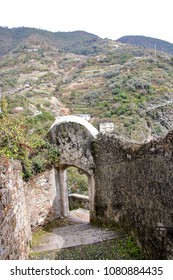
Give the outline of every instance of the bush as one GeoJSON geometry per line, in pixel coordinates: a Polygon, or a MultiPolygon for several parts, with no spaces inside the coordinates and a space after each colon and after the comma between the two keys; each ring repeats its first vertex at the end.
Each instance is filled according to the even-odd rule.
{"type": "MultiPolygon", "coordinates": [[[[20,160],[23,168],[23,179],[27,180],[34,174],[39,173],[43,171],[51,165],[57,165],[59,162],[59,152],[58,148],[54,145],[48,142],[46,138],[44,139],[42,133],[40,136],[38,133],[34,134],[28,134],[28,129],[30,124],[28,120],[21,116],[16,119],[13,115],[9,115],[7,111],[7,104],[6,100],[2,99],[0,104],[2,112],[0,114],[0,157],[5,157],[20,160]]],[[[47,111],[43,116],[42,120],[47,120],[53,117],[47,111]]],[[[42,115],[36,116],[38,117],[42,115]]]]}
{"type": "Polygon", "coordinates": [[[127,99],[127,97],[126,93],[122,92],[120,93],[119,94],[120,98],[125,99],[127,99]]]}
{"type": "Polygon", "coordinates": [[[43,172],[45,169],[45,161],[41,154],[38,155],[34,157],[33,156],[32,163],[32,173],[36,174],[39,173],[43,172]]]}
{"type": "Polygon", "coordinates": [[[88,193],[88,181],[87,176],[81,173],[81,170],[76,169],[78,168],[71,167],[67,169],[67,180],[68,188],[70,193],[77,193],[87,195],[88,193]]]}
{"type": "Polygon", "coordinates": [[[112,114],[111,111],[107,111],[105,114],[106,119],[107,118],[110,118],[112,114]]]}
{"type": "Polygon", "coordinates": [[[170,61],[170,65],[173,66],[173,57],[171,57],[170,61]]]}
{"type": "Polygon", "coordinates": [[[118,88],[114,88],[112,91],[112,94],[115,95],[119,94],[120,92],[120,88],[116,87],[118,88]]]}
{"type": "Polygon", "coordinates": [[[119,70],[113,70],[108,72],[107,72],[103,75],[108,79],[109,79],[113,77],[119,76],[120,72],[119,70]]]}
{"type": "Polygon", "coordinates": [[[49,143],[46,139],[45,142],[42,146],[38,147],[34,154],[30,157],[29,162],[30,162],[29,167],[31,171],[31,175],[34,174],[40,173],[46,170],[46,168],[48,168],[53,165],[58,165],[59,161],[59,151],[57,147],[53,144],[49,143]]]}
{"type": "Polygon", "coordinates": [[[39,122],[52,121],[52,123],[55,119],[53,115],[49,112],[45,111],[43,111],[42,114],[40,114],[34,117],[35,123],[39,122]]]}
{"type": "Polygon", "coordinates": [[[26,127],[25,119],[21,117],[16,118],[12,115],[7,114],[7,104],[6,100],[2,99],[1,102],[1,106],[2,112],[0,115],[0,132],[1,130],[0,137],[0,156],[4,156],[10,158],[16,159],[23,160],[27,157],[28,153],[32,150],[31,148],[31,144],[27,138],[26,127]]]}

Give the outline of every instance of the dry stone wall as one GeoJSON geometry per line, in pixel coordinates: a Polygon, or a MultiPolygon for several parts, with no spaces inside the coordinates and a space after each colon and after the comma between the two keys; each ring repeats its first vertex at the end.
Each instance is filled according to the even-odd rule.
{"type": "Polygon", "coordinates": [[[60,197],[56,188],[55,177],[55,171],[56,170],[52,169],[51,170],[47,170],[46,172],[39,174],[30,180],[29,182],[25,183],[25,192],[27,204],[28,211],[30,219],[30,223],[32,231],[38,227],[43,225],[58,217],[60,217],[60,209],[59,211],[60,203],[60,197]]]}
{"type": "Polygon", "coordinates": [[[28,259],[29,245],[31,238],[29,219],[27,210],[24,190],[23,183],[21,175],[21,167],[20,163],[16,161],[12,162],[8,162],[8,160],[1,158],[0,163],[0,259],[2,260],[28,259]]]}
{"type": "Polygon", "coordinates": [[[31,228],[34,229],[63,214],[62,210],[68,199],[68,194],[66,186],[65,167],[73,165],[83,169],[88,175],[90,212],[91,217],[104,223],[115,223],[122,227],[136,238],[143,251],[148,259],[173,259],[173,130],[164,137],[144,144],[128,143],[112,135],[102,134],[98,134],[94,131],[89,131],[86,126],[82,127],[82,123],[66,122],[53,125],[50,140],[60,148],[61,154],[60,162],[59,166],[35,177],[24,185],[21,175],[21,165],[18,161],[9,162],[5,159],[1,159],[0,164],[0,259],[27,259],[31,237],[31,228]]]}
{"type": "Polygon", "coordinates": [[[89,196],[73,193],[74,194],[70,194],[68,197],[69,201],[69,209],[72,210],[80,208],[84,209],[89,210],[89,196]]]}
{"type": "Polygon", "coordinates": [[[173,132],[171,132],[164,138],[144,144],[126,143],[118,139],[114,136],[100,134],[93,144],[93,153],[95,164],[95,204],[96,218],[108,223],[113,222],[123,227],[129,232],[133,234],[138,241],[147,258],[154,259],[173,259],[173,232],[171,229],[173,226],[173,132]],[[163,228],[158,229],[157,226],[162,226],[163,228]]]}

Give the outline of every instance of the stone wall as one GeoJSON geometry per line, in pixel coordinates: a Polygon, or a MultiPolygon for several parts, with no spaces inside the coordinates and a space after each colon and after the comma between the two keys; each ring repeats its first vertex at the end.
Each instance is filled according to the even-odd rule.
{"type": "Polygon", "coordinates": [[[115,223],[122,227],[136,238],[143,251],[148,259],[173,259],[173,162],[173,131],[167,134],[165,138],[152,141],[144,144],[128,143],[121,140],[112,135],[98,134],[96,138],[78,123],[61,123],[57,126],[53,126],[53,130],[51,135],[53,143],[60,147],[61,155],[59,167],[55,168],[37,176],[24,185],[21,175],[21,167],[19,161],[9,162],[5,159],[1,159],[0,164],[0,259],[27,259],[29,244],[31,237],[31,227],[34,229],[42,225],[55,218],[68,214],[68,194],[65,172],[67,167],[73,165],[85,171],[88,177],[90,212],[91,222],[95,219],[105,223],[115,223]]]}
{"type": "Polygon", "coordinates": [[[134,235],[146,256],[150,259],[173,259],[173,231],[169,227],[167,230],[159,231],[156,226],[173,227],[173,132],[171,132],[164,138],[144,144],[126,143],[118,139],[114,136],[100,134],[93,144],[93,153],[95,164],[95,206],[96,216],[100,221],[109,223],[112,222],[124,227],[126,230],[134,235]]]}
{"type": "Polygon", "coordinates": [[[12,162],[8,162],[8,160],[1,158],[0,161],[0,259],[8,259],[12,260],[19,259],[27,259],[29,250],[29,245],[31,237],[30,227],[25,198],[23,183],[21,175],[21,167],[20,163],[16,161],[12,162]]]}
{"type": "Polygon", "coordinates": [[[89,196],[78,194],[72,193],[74,194],[70,194],[68,197],[69,201],[69,209],[72,210],[76,209],[81,208],[88,210],[89,210],[89,196]]]}
{"type": "Polygon", "coordinates": [[[47,170],[47,171],[32,178],[29,182],[25,183],[25,192],[27,204],[28,211],[30,219],[30,222],[32,230],[33,230],[39,226],[41,226],[52,220],[58,218],[56,217],[60,217],[60,199],[59,190],[56,189],[55,176],[55,171],[56,170],[52,169],[51,170],[47,170]]]}

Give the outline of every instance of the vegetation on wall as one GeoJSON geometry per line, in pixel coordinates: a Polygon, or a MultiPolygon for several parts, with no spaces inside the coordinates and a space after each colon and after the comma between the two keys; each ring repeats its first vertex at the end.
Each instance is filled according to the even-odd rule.
{"type": "Polygon", "coordinates": [[[24,119],[20,116],[21,117],[17,118],[14,116],[10,116],[7,111],[7,103],[5,99],[2,99],[1,102],[0,126],[0,156],[5,156],[11,158],[24,160],[23,159],[28,156],[28,150],[31,150],[29,141],[28,140],[26,136],[24,119]]]}
{"type": "MultiPolygon", "coordinates": [[[[16,116],[8,113],[8,106],[7,101],[3,98],[1,101],[0,106],[1,110],[0,115],[0,157],[5,157],[11,159],[16,159],[21,161],[23,169],[23,178],[27,180],[34,174],[39,173],[43,171],[48,167],[53,164],[58,164],[59,158],[59,153],[58,149],[54,145],[49,143],[46,137],[45,130],[41,131],[40,128],[32,128],[31,123],[31,118],[28,118],[21,115],[16,118],[16,116]],[[33,129],[32,133],[28,132],[33,129]]],[[[39,118],[33,122],[38,125],[39,118]]],[[[40,120],[45,120],[44,114],[40,120]]]]}

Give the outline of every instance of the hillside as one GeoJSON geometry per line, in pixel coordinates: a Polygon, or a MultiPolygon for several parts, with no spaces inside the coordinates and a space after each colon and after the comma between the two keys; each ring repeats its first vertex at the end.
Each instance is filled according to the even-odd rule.
{"type": "Polygon", "coordinates": [[[58,48],[63,51],[67,51],[72,52],[78,54],[95,54],[102,49],[94,43],[100,38],[97,36],[83,31],[65,32],[52,32],[44,30],[39,29],[22,27],[9,29],[8,28],[0,27],[0,55],[6,54],[15,49],[19,46],[24,45],[29,45],[32,41],[38,42],[52,46],[58,48]]]}
{"type": "Polygon", "coordinates": [[[127,44],[144,47],[144,48],[153,49],[160,51],[166,52],[172,55],[173,55],[173,44],[166,41],[154,38],[142,36],[124,36],[120,38],[116,41],[122,43],[127,44]]]}
{"type": "Polygon", "coordinates": [[[113,40],[101,39],[94,35],[80,31],[67,33],[55,33],[39,30],[39,35],[36,30],[26,28],[12,29],[0,28],[0,38],[6,36],[5,43],[1,45],[0,77],[1,94],[7,98],[10,114],[21,114],[29,120],[30,126],[29,133],[44,135],[55,117],[66,114],[91,114],[91,122],[98,127],[101,118],[115,122],[115,134],[134,140],[141,141],[164,134],[173,127],[173,60],[171,55],[158,51],[156,55],[154,50],[123,44],[113,40]],[[9,48],[3,56],[3,48],[8,43],[9,48]]]}

